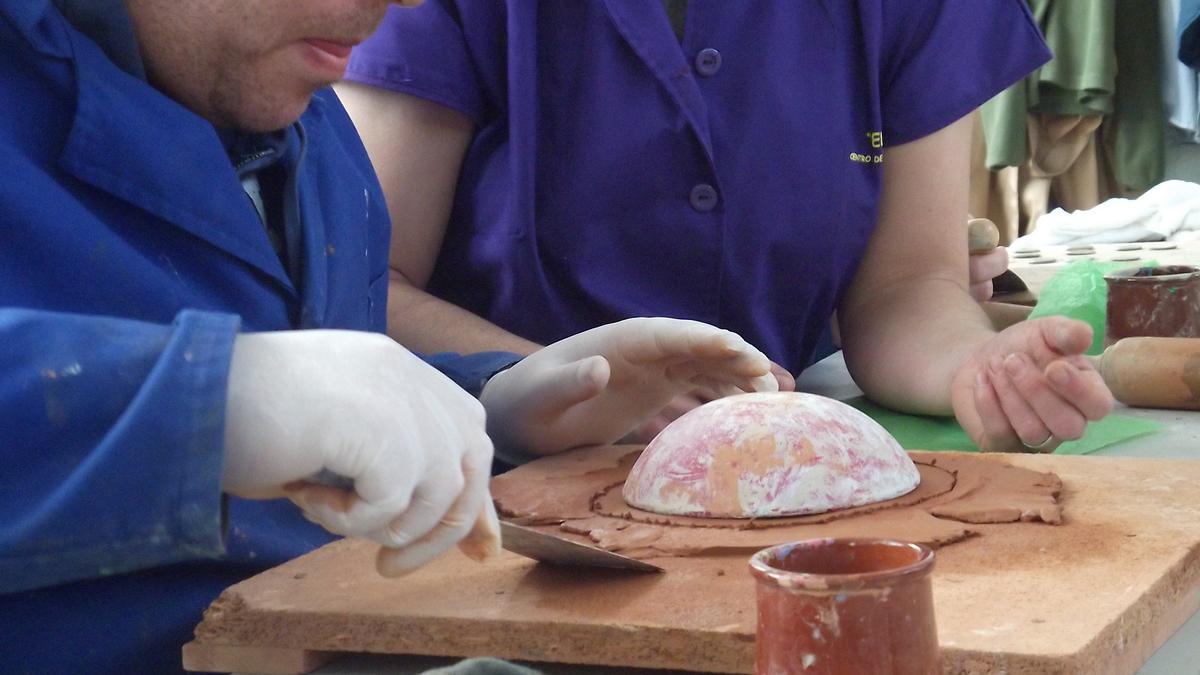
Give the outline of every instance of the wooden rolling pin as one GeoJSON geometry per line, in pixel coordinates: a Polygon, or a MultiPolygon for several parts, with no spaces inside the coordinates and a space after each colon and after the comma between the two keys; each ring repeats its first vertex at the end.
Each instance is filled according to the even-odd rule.
{"type": "Polygon", "coordinates": [[[1200,410],[1200,338],[1131,337],[1122,339],[1105,349],[1101,355],[1091,359],[1116,399],[1130,406],[1140,407],[1200,410]]]}
{"type": "MultiPolygon", "coordinates": [[[[1129,406],[1140,407],[1200,410],[1200,338],[1131,337],[1120,340],[1107,348],[1100,356],[1091,359],[1116,399],[1129,406]]],[[[999,231],[989,219],[973,218],[968,221],[968,245],[971,253],[981,253],[995,248],[999,241],[999,231]]],[[[1017,313],[998,318],[989,313],[998,329],[1027,317],[1029,308],[1019,307],[1017,313]]],[[[1004,303],[985,303],[985,305],[999,305],[1004,303]]]]}

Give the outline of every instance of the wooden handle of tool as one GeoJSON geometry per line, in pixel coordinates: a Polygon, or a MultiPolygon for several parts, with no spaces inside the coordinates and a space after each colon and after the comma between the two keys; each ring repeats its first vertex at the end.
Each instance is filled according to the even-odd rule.
{"type": "Polygon", "coordinates": [[[1107,348],[1102,355],[1094,359],[1097,369],[1117,400],[1131,406],[1142,407],[1200,410],[1200,338],[1131,337],[1120,340],[1107,348]]]}
{"type": "Polygon", "coordinates": [[[970,254],[984,253],[997,247],[999,243],[999,230],[993,222],[985,218],[971,218],[968,222],[968,249],[970,254]]]}
{"type": "Polygon", "coordinates": [[[498,523],[493,504],[489,497],[489,501],[485,506],[468,535],[458,544],[459,550],[468,557],[477,562],[484,562],[499,555],[501,547],[501,535],[498,529],[498,523]]]}
{"type": "MultiPolygon", "coordinates": [[[[490,497],[469,532],[458,544],[458,548],[470,558],[478,562],[484,562],[499,555],[501,547],[501,535],[497,528],[494,506],[490,497]]],[[[398,577],[416,570],[404,562],[403,550],[381,547],[376,556],[376,569],[383,577],[398,577]]]]}

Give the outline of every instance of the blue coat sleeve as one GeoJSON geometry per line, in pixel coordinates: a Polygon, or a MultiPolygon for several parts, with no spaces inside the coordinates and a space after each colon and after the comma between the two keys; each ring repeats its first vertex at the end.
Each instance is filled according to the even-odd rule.
{"type": "Polygon", "coordinates": [[[0,592],[10,592],[221,554],[223,550],[221,476],[227,374],[239,319],[232,315],[193,311],[180,312],[171,326],[114,318],[0,307],[0,513],[0,592]]]}
{"type": "Polygon", "coordinates": [[[505,352],[484,352],[462,355],[456,353],[446,352],[432,355],[422,355],[421,358],[441,372],[473,396],[479,397],[485,384],[494,374],[511,366],[523,358],[517,354],[505,352]]]}

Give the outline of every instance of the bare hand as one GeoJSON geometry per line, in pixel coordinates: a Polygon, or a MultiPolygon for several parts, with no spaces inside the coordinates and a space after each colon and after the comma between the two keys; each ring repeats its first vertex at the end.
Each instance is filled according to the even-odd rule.
{"type": "Polygon", "coordinates": [[[1008,270],[1008,259],[1007,250],[1003,247],[997,247],[983,253],[971,254],[969,258],[969,288],[971,296],[977,301],[982,302],[990,299],[993,293],[993,279],[1008,270]]]}
{"type": "Polygon", "coordinates": [[[1092,329],[1085,323],[1060,317],[1049,317],[1016,324],[1004,330],[977,350],[956,374],[952,386],[952,401],[956,417],[979,448],[984,451],[1050,452],[1063,441],[1082,438],[1088,421],[1100,420],[1112,410],[1113,398],[1102,378],[1083,353],[1092,342],[1092,329]]]}

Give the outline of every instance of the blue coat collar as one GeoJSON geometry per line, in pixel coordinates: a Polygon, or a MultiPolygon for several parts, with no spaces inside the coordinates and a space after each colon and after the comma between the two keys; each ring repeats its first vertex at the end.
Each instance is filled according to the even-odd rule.
{"type": "Polygon", "coordinates": [[[77,178],[157,216],[254,267],[294,293],[294,289],[238,179],[213,126],[151,86],[116,67],[94,43],[74,30],[67,30],[77,82],[74,122],[58,161],[62,168],[77,178]]]}
{"type": "Polygon", "coordinates": [[[140,79],[145,79],[144,68],[131,19],[123,0],[54,0],[55,6],[73,26],[96,42],[109,58],[123,70],[140,79]]]}

